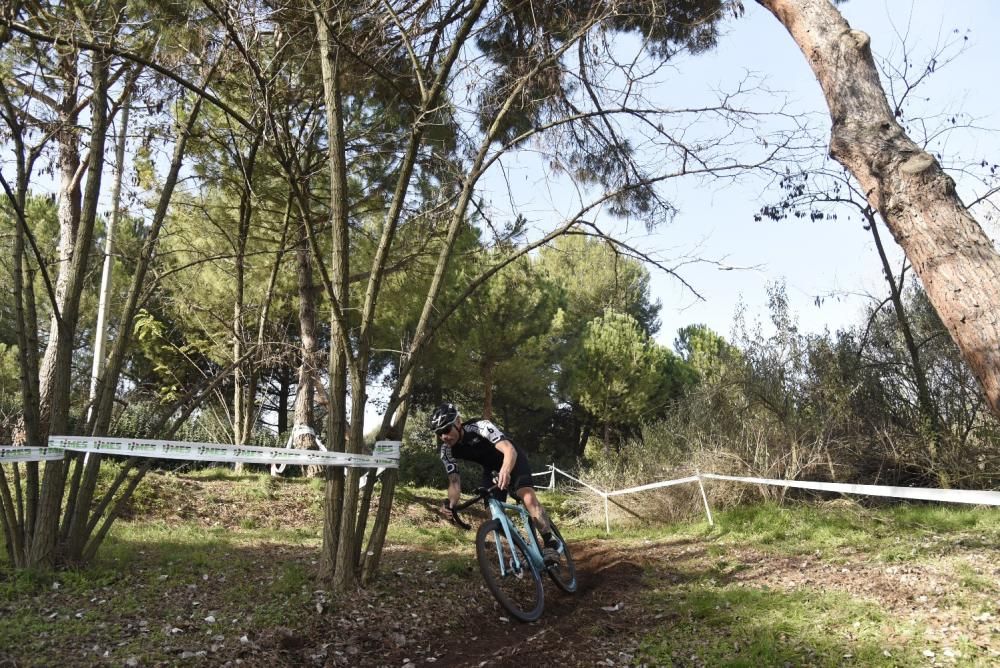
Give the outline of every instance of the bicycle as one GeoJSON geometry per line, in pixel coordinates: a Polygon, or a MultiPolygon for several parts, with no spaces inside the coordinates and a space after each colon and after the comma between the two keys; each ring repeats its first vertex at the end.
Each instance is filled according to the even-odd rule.
{"type": "Polygon", "coordinates": [[[499,603],[516,619],[523,622],[535,621],[541,616],[544,606],[544,591],[540,572],[545,571],[560,589],[568,593],[575,593],[577,586],[575,566],[569,548],[555,525],[550,522],[553,535],[558,541],[558,560],[548,564],[542,556],[540,536],[529,514],[515,493],[509,492],[518,505],[502,502],[494,496],[498,487],[476,489],[474,498],[457,505],[452,511],[452,518],[456,524],[467,530],[472,527],[461,520],[457,513],[480,501],[484,502],[492,517],[479,526],[476,537],[476,551],[479,568],[488,588],[499,603]],[[511,514],[519,518],[520,526],[516,525],[511,514]]]}

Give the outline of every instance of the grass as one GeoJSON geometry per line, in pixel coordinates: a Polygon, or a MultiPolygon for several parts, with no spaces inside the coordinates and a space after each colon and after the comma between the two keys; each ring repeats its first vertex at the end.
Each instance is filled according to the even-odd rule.
{"type": "Polygon", "coordinates": [[[851,503],[819,505],[790,503],[782,506],[770,503],[743,507],[717,513],[712,528],[704,522],[674,524],[667,527],[632,528],[621,532],[613,531],[614,536],[644,538],[675,536],[696,536],[709,539],[716,545],[751,544],[768,551],[786,554],[819,554],[834,559],[840,554],[868,553],[873,558],[884,562],[905,561],[943,555],[969,547],[1000,547],[1000,510],[957,506],[904,505],[878,509],[870,509],[851,503]]]}
{"type": "Polygon", "coordinates": [[[887,636],[891,629],[891,621],[875,604],[856,600],[848,596],[807,590],[795,592],[719,588],[702,582],[680,590],[660,591],[649,595],[648,602],[655,614],[670,619],[670,633],[647,637],[641,648],[643,655],[655,665],[698,664],[754,667],[792,665],[831,666],[851,665],[874,666],[917,665],[921,655],[916,649],[904,646],[888,650],[887,636]]]}
{"type": "Polygon", "coordinates": [[[175,645],[207,646],[203,636],[239,637],[251,629],[280,624],[294,625],[307,623],[315,582],[312,563],[297,549],[294,558],[288,551],[303,545],[310,547],[304,554],[316,554],[319,543],[313,532],[307,537],[301,529],[236,531],[185,524],[120,522],[101,550],[98,560],[85,570],[42,574],[20,573],[5,578],[0,570],[0,601],[6,601],[0,625],[0,647],[18,647],[22,656],[52,656],[57,648],[80,643],[81,639],[100,650],[92,657],[78,657],[79,664],[100,663],[101,652],[114,650],[116,657],[140,656],[143,664],[177,660],[175,645]]]}
{"type": "Polygon", "coordinates": [[[936,657],[954,665],[988,666],[997,658],[962,634],[934,647],[927,639],[938,632],[936,615],[965,621],[972,613],[996,613],[1000,584],[982,571],[982,565],[965,560],[969,547],[995,549],[1000,543],[1000,513],[993,509],[908,505],[873,510],[852,504],[782,506],[767,504],[720,512],[713,527],[702,523],[633,531],[632,540],[643,541],[700,538],[707,541],[703,559],[671,563],[671,569],[647,569],[645,576],[647,613],[663,620],[665,632],[646,635],[641,648],[642,660],[652,665],[801,666],[896,666],[931,665],[936,657]],[[952,592],[941,597],[927,618],[899,619],[863,593],[865,582],[846,583],[852,594],[829,590],[818,573],[810,585],[777,589],[735,576],[753,565],[741,562],[739,553],[754,550],[776,561],[808,555],[814,564],[911,564],[953,574],[952,592]]]}

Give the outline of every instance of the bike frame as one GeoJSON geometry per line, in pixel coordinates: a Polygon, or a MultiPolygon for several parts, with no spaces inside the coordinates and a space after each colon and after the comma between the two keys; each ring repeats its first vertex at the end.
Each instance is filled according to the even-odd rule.
{"type": "MultiPolygon", "coordinates": [[[[512,533],[518,533],[526,546],[529,559],[537,572],[541,573],[546,570],[543,559],[531,531],[530,520],[530,514],[523,506],[505,503],[491,496],[487,500],[492,517],[500,522],[509,545],[513,543],[512,533]],[[520,523],[523,530],[516,527],[509,513],[516,513],[520,519],[520,523]]],[[[501,575],[507,575],[508,564],[504,563],[502,551],[498,549],[497,552],[500,563],[501,575]]],[[[514,569],[520,569],[521,565],[516,549],[511,551],[514,569]]]]}

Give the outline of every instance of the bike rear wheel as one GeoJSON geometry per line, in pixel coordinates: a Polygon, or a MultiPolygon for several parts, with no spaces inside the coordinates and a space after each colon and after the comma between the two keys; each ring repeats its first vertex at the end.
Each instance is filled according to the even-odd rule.
{"type": "Polygon", "coordinates": [[[561,548],[559,551],[559,560],[553,564],[547,564],[546,570],[551,578],[559,588],[568,593],[574,593],[577,588],[575,565],[568,545],[555,525],[550,523],[553,534],[561,544],[561,548]]]}
{"type": "Polygon", "coordinates": [[[528,551],[519,534],[512,531],[512,540],[508,540],[499,521],[494,519],[481,524],[476,539],[477,560],[485,582],[497,601],[516,619],[523,622],[536,621],[540,616],[544,606],[544,593],[540,575],[528,556],[528,551]]]}

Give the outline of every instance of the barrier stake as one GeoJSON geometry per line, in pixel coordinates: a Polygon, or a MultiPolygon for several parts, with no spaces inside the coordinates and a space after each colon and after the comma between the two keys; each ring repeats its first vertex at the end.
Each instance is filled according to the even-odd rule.
{"type": "Polygon", "coordinates": [[[553,491],[555,490],[556,479],[555,472],[555,467],[554,463],[550,464],[551,474],[550,480],[549,489],[553,491]]]}
{"type": "Polygon", "coordinates": [[[696,476],[706,512],[709,526],[714,526],[714,524],[709,505],[707,500],[707,496],[705,492],[700,473],[696,469],[696,476]]]}
{"type": "Polygon", "coordinates": [[[609,505],[608,498],[607,494],[602,494],[604,501],[605,512],[606,522],[606,532],[609,536],[610,533],[609,512],[609,505]]]}

